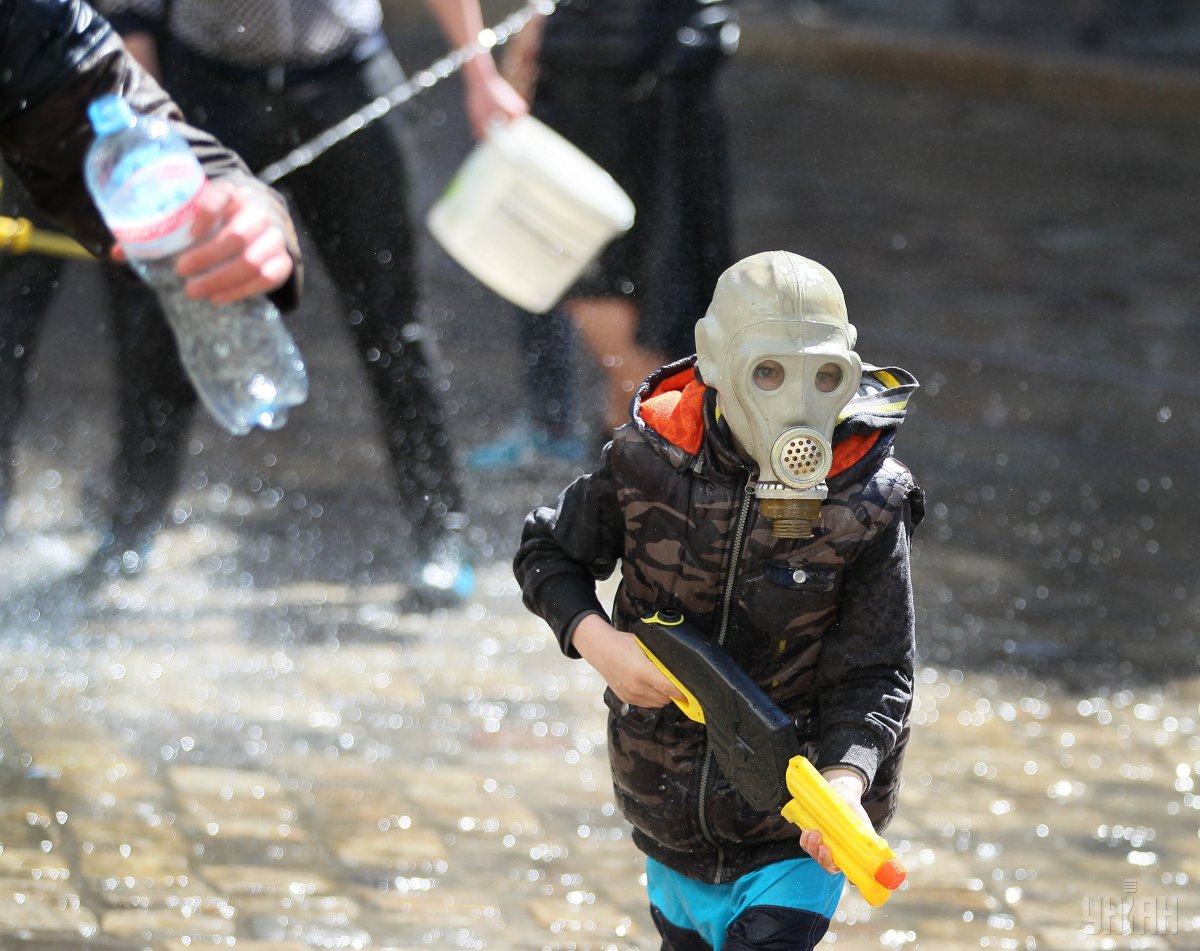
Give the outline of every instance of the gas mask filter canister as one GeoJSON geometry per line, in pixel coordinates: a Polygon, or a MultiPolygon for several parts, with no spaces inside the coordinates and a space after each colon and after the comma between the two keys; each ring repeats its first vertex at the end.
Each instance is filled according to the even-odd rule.
{"type": "Polygon", "coordinates": [[[755,493],[778,538],[810,538],[828,490],[825,481],[832,464],[832,435],[840,414],[859,388],[862,361],[853,350],[857,333],[848,320],[843,293],[832,273],[818,263],[788,252],[778,251],[756,254],[735,264],[720,277],[708,313],[696,325],[698,367],[705,383],[718,390],[718,406],[741,454],[758,465],[755,493]]]}

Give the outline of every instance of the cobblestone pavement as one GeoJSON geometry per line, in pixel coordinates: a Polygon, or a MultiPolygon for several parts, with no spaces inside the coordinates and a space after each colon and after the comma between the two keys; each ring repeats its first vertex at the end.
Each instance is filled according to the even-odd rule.
{"type": "MultiPolygon", "coordinates": [[[[614,808],[607,778],[600,682],[584,665],[565,661],[547,634],[522,614],[514,584],[500,565],[485,570],[482,595],[466,609],[427,617],[394,613],[395,586],[299,584],[249,590],[206,587],[206,565],[232,551],[236,537],[173,538],[168,582],[140,581],[102,592],[66,638],[26,635],[7,644],[0,683],[3,757],[0,769],[0,946],[14,949],[255,948],[378,948],[647,949],[656,947],[643,905],[639,859],[614,808]],[[302,612],[310,625],[288,623],[302,612]]],[[[1032,682],[923,665],[903,809],[888,836],[910,868],[910,884],[879,911],[848,893],[830,940],[849,948],[1194,948],[1195,926],[1197,722],[1200,684],[1193,679],[1165,689],[1103,689],[1087,696],[1032,682]]]]}
{"type": "MultiPolygon", "coordinates": [[[[598,678],[565,658],[521,606],[506,564],[524,512],[552,495],[573,473],[538,469],[503,479],[471,472],[472,541],[480,554],[480,592],[464,608],[422,616],[397,610],[405,547],[367,394],[317,269],[309,307],[291,319],[313,373],[313,396],[281,432],[232,440],[198,418],[176,510],[144,576],[87,594],[72,587],[68,571],[90,552],[106,505],[112,383],[103,330],[89,318],[89,272],[71,275],[43,339],[0,576],[0,949],[16,951],[369,948],[654,949],[635,852],[611,801],[598,678]]],[[[888,834],[910,868],[910,883],[879,911],[847,893],[828,943],[849,948],[1190,951],[1200,945],[1200,828],[1195,507],[1186,495],[1200,415],[1187,357],[1199,351],[1193,232],[1200,200],[1199,129],[1190,125],[977,97],[918,83],[826,75],[748,58],[729,68],[740,251],[787,246],[825,262],[843,279],[866,359],[904,364],[924,382],[899,450],[928,490],[931,514],[918,536],[915,563],[922,657],[914,732],[900,814],[888,834]]],[[[466,446],[504,425],[517,402],[508,313],[427,247],[430,323],[440,334],[456,434],[466,446]]],[[[438,190],[462,154],[453,89],[416,111],[423,201],[438,190]]]]}

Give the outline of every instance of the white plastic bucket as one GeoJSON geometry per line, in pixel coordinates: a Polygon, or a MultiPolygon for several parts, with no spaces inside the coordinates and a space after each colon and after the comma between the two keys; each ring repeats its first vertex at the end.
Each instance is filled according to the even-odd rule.
{"type": "Polygon", "coordinates": [[[478,280],[503,297],[529,311],[541,314],[551,309],[610,240],[631,227],[635,216],[632,201],[610,176],[580,150],[528,114],[509,123],[495,126],[470,154],[427,216],[428,228],[448,254],[478,280]]]}

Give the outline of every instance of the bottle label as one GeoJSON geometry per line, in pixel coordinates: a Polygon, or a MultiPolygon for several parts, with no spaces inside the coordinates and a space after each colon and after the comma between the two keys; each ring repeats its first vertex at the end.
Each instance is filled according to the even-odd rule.
{"type": "Polygon", "coordinates": [[[120,194],[112,204],[128,208],[139,208],[143,213],[135,217],[116,217],[108,222],[113,235],[131,258],[156,259],[180,252],[193,242],[192,224],[195,219],[200,193],[206,181],[190,155],[181,157],[169,156],[131,172],[121,184],[120,194]]]}

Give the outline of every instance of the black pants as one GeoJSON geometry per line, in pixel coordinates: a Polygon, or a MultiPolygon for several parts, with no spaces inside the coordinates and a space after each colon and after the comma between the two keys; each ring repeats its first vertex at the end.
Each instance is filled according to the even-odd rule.
{"type": "Polygon", "coordinates": [[[576,342],[574,329],[566,312],[559,305],[546,313],[537,315],[514,307],[518,325],[518,337],[522,362],[522,383],[529,417],[534,425],[554,438],[567,438],[577,434],[583,426],[577,406],[576,342]]]}
{"type": "Polygon", "coordinates": [[[629,73],[543,62],[532,107],[533,114],[585,153],[610,174],[632,199],[638,212],[631,229],[608,244],[595,263],[567,293],[567,297],[611,297],[630,301],[638,310],[637,342],[673,360],[695,353],[694,324],[707,311],[718,276],[732,263],[729,184],[723,115],[716,87],[717,66],[682,74],[629,73]]]}
{"type": "MultiPolygon", "coordinates": [[[[585,152],[616,180],[633,200],[638,212],[631,230],[612,241],[566,296],[627,299],[638,308],[637,342],[672,361],[695,352],[694,323],[706,313],[718,276],[732,263],[729,179],[722,109],[716,89],[716,62],[690,73],[658,76],[543,63],[532,107],[534,115],[585,152]]],[[[527,367],[538,367],[538,374],[525,377],[525,393],[533,420],[555,435],[565,429],[562,420],[574,415],[570,397],[577,385],[573,366],[556,356],[571,349],[571,328],[558,309],[546,315],[521,314],[521,344],[527,367]],[[566,411],[559,419],[553,415],[560,407],[566,411]]]]}
{"type": "MultiPolygon", "coordinates": [[[[63,265],[60,259],[35,254],[21,255],[2,254],[0,258],[0,529],[10,497],[15,459],[15,439],[27,390],[27,374],[41,324],[56,287],[63,265]]],[[[0,191],[0,214],[10,217],[28,217],[38,228],[45,224],[32,209],[31,202],[15,177],[4,167],[0,166],[3,187],[0,191]]]]}
{"type": "MultiPolygon", "coordinates": [[[[425,337],[416,312],[418,301],[402,121],[394,112],[279,183],[289,196],[293,213],[303,223],[335,286],[377,402],[398,494],[419,548],[426,547],[440,531],[443,516],[461,506],[461,494],[425,337]]],[[[169,43],[161,51],[165,85],[191,121],[214,134],[258,171],[400,82],[404,78],[393,56],[386,50],[361,63],[345,62],[281,90],[270,88],[263,77],[231,72],[169,43]]],[[[117,474],[122,477],[116,522],[117,532],[144,522],[172,488],[181,457],[185,425],[197,397],[183,381],[168,328],[149,294],[113,281],[120,367],[123,430],[117,474]]]]}

